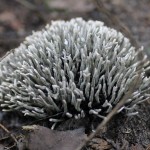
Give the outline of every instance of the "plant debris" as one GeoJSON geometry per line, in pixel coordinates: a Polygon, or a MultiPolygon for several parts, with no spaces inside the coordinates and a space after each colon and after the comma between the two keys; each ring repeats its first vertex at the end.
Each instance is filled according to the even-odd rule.
{"type": "Polygon", "coordinates": [[[26,131],[26,134],[23,139],[21,139],[18,146],[19,150],[24,150],[25,148],[31,150],[42,150],[40,149],[47,150],[76,150],[77,146],[87,137],[85,133],[84,134],[84,129],[82,128],[74,130],[60,131],[51,130],[47,128],[46,127],[33,125],[34,126],[29,126],[23,127],[23,130],[26,131]]]}

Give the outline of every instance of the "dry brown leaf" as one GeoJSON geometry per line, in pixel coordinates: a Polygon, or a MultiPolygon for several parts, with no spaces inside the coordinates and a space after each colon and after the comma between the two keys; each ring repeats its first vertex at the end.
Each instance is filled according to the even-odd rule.
{"type": "Polygon", "coordinates": [[[45,127],[39,126],[28,126],[25,128],[24,129],[28,131],[27,134],[22,142],[21,141],[18,145],[19,150],[24,150],[22,149],[26,148],[30,150],[67,150],[75,150],[80,143],[86,138],[85,132],[84,134],[84,129],[79,128],[81,129],[63,131],[59,131],[51,130],[45,127]],[[24,146],[22,146],[22,143],[24,143],[24,146]]]}

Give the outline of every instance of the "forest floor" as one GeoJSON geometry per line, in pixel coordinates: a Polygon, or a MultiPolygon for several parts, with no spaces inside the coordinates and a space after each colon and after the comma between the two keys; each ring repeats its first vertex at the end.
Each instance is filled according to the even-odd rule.
{"type": "MultiPolygon", "coordinates": [[[[86,20],[90,19],[103,21],[107,26],[112,27],[120,31],[131,40],[132,43],[137,47],[144,46],[145,52],[150,57],[150,0],[110,0],[112,1],[106,0],[101,1],[99,0],[81,0],[77,1],[73,0],[29,0],[31,1],[23,0],[0,0],[0,57],[2,57],[6,52],[19,46],[20,43],[24,41],[25,37],[33,33],[31,31],[37,31],[41,29],[52,20],[57,20],[59,19],[68,20],[74,17],[81,17],[86,20]]],[[[94,140],[85,147],[85,149],[92,150],[101,150],[112,149],[125,150],[123,149],[139,150],[150,149],[150,102],[146,102],[139,106],[139,115],[134,117],[128,118],[124,116],[115,116],[102,134],[97,136],[94,140]]],[[[22,150],[26,148],[20,146],[21,141],[17,146],[13,146],[13,144],[19,141],[20,137],[24,135],[22,132],[22,126],[29,125],[37,124],[42,126],[49,127],[48,121],[35,120],[35,118],[25,117],[21,114],[16,113],[5,113],[0,111],[0,150],[4,150],[6,146],[9,149],[17,149],[22,150]]],[[[63,124],[60,128],[60,130],[69,129],[76,129],[85,125],[82,121],[77,124],[72,121],[67,128],[68,122],[63,124]]],[[[28,144],[27,148],[33,150],[39,149],[34,147],[37,144],[33,143],[28,144]]],[[[75,135],[74,140],[78,135],[85,136],[82,131],[75,131],[75,133],[70,133],[75,135]]],[[[43,128],[41,132],[47,134],[43,128]]],[[[66,137],[65,133],[62,133],[64,138],[66,137]]],[[[50,150],[58,150],[56,147],[50,150]]],[[[66,148],[66,150],[72,150],[67,148],[66,148]]],[[[42,133],[37,133],[40,135],[42,133]]],[[[51,135],[46,135],[51,137],[51,135]]],[[[87,119],[85,122],[87,123],[87,119]]],[[[31,138],[33,138],[30,134],[31,138]]]]}

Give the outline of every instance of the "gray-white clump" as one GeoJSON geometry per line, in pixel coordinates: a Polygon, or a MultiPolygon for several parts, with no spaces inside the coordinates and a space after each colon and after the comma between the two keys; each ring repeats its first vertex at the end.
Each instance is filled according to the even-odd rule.
{"type": "MultiPolygon", "coordinates": [[[[135,49],[130,43],[130,41],[119,32],[113,29],[104,26],[102,22],[98,21],[87,21],[87,22],[80,18],[76,18],[69,21],[54,21],[51,25],[47,25],[45,29],[34,33],[30,36],[17,48],[0,61],[0,103],[3,111],[18,110],[27,115],[43,118],[47,116],[55,115],[59,116],[50,119],[50,121],[58,122],[66,117],[78,119],[86,116],[91,115],[103,118],[108,114],[127,92],[131,83],[137,76],[137,68],[139,63],[135,49]]],[[[150,78],[146,77],[145,72],[146,68],[143,67],[141,74],[142,80],[137,90],[132,95],[131,99],[127,100],[125,105],[119,111],[126,110],[130,114],[134,114],[135,106],[140,103],[150,98],[150,78]]]]}

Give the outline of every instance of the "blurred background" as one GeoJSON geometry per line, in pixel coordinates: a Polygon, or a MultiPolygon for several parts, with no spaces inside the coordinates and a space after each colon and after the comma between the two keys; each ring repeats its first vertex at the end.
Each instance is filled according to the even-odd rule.
{"type": "Polygon", "coordinates": [[[117,30],[121,30],[127,37],[131,38],[131,40],[135,45],[135,39],[139,45],[144,45],[146,52],[150,55],[150,0],[0,0],[0,56],[4,55],[7,51],[16,47],[23,41],[25,37],[35,31],[39,30],[52,20],[56,20],[61,19],[67,20],[74,17],[82,17],[87,20],[90,19],[103,21],[108,26],[116,28],[117,30]]]}
{"type": "MultiPolygon", "coordinates": [[[[131,40],[132,44],[137,47],[144,46],[145,48],[145,52],[150,56],[150,0],[0,0],[0,57],[2,57],[6,52],[19,46],[21,42],[23,42],[26,36],[30,35],[34,31],[41,30],[45,25],[49,23],[53,20],[63,19],[64,20],[68,20],[74,17],[81,17],[88,21],[90,19],[103,21],[107,26],[112,27],[123,33],[127,37],[131,40]]],[[[142,118],[137,118],[140,120],[136,121],[125,123],[124,120],[120,124],[120,119],[118,124],[126,125],[126,124],[134,128],[136,127],[137,132],[135,137],[139,140],[139,139],[147,144],[149,141],[147,142],[149,131],[149,124],[147,123],[149,118],[149,107],[144,107],[141,110],[142,118]],[[142,119],[143,123],[139,124],[142,119]],[[145,133],[142,132],[144,128],[145,133]]],[[[31,119],[26,117],[19,116],[14,113],[9,114],[0,112],[0,123],[4,124],[7,128],[14,132],[19,132],[18,129],[22,124],[31,123],[31,119]]],[[[0,143],[5,136],[6,138],[5,142],[10,145],[14,143],[14,141],[9,141],[4,131],[0,129],[0,143]]],[[[118,127],[115,121],[113,128],[116,130],[112,130],[112,138],[115,134],[122,135],[117,132],[122,128],[125,126],[118,127]],[[118,130],[116,128],[120,129],[118,130]]],[[[135,148],[135,149],[143,150],[140,148],[135,148]]],[[[118,136],[119,141],[121,136],[118,136]]],[[[42,121],[41,124],[45,125],[42,121]]]]}

